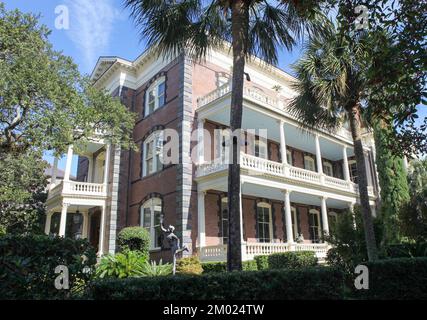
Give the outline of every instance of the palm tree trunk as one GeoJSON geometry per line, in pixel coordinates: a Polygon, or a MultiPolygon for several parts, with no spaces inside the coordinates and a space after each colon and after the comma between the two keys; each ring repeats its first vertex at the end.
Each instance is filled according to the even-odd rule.
{"type": "Polygon", "coordinates": [[[368,256],[369,261],[377,260],[378,256],[371,209],[369,202],[367,177],[361,134],[360,107],[358,103],[351,108],[349,115],[349,119],[351,131],[353,139],[355,156],[356,160],[358,178],[359,192],[364,230],[368,256]]]}
{"type": "MultiPolygon", "coordinates": [[[[245,61],[246,45],[248,37],[248,9],[243,0],[233,1],[232,8],[232,35],[233,63],[232,86],[230,116],[230,126],[233,133],[241,129],[242,122],[244,73],[245,61]]],[[[241,205],[240,192],[240,166],[239,162],[240,154],[240,147],[239,140],[236,135],[232,135],[232,162],[229,166],[228,183],[229,232],[227,256],[227,271],[242,270],[242,264],[240,218],[240,209],[241,205]]]]}

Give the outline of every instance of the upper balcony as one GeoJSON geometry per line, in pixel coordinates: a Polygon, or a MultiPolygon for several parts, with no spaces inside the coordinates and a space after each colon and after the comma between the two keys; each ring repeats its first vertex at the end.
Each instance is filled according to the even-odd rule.
{"type": "MultiPolygon", "coordinates": [[[[281,96],[277,93],[267,92],[259,87],[244,85],[243,95],[244,103],[246,102],[247,106],[254,105],[260,106],[264,109],[298,122],[298,120],[287,108],[290,99],[281,96]]],[[[231,104],[231,84],[228,82],[204,96],[197,99],[197,112],[204,118],[208,118],[210,114],[216,114],[220,112],[220,108],[231,104]]],[[[337,138],[343,139],[348,142],[352,143],[352,136],[350,131],[346,127],[341,127],[332,135],[337,138]]],[[[326,133],[326,131],[320,130],[326,133]]]]}

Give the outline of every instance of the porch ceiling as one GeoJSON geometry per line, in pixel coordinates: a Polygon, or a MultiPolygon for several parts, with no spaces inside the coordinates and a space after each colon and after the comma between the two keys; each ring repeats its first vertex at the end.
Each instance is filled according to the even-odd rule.
{"type": "MultiPolygon", "coordinates": [[[[267,138],[280,143],[280,134],[278,121],[269,115],[244,106],[243,111],[242,125],[243,129],[255,129],[258,134],[260,129],[267,130],[267,138]]],[[[315,140],[314,135],[303,129],[290,123],[286,122],[284,128],[287,146],[293,147],[310,153],[315,154],[315,140]]],[[[319,139],[322,156],[323,157],[334,161],[342,159],[342,145],[325,138],[320,137],[319,139]]],[[[224,125],[229,125],[229,108],[222,108],[215,113],[208,116],[208,119],[224,125]]],[[[350,157],[354,155],[353,148],[347,148],[347,155],[350,157]]]]}

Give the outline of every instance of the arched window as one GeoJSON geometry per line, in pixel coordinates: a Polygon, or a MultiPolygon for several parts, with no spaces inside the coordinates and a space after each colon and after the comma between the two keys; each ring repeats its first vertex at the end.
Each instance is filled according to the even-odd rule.
{"type": "Polygon", "coordinates": [[[355,160],[349,160],[348,163],[350,176],[350,180],[355,183],[358,183],[357,167],[356,162],[355,160]]]}
{"type": "Polygon", "coordinates": [[[291,207],[291,211],[292,227],[294,239],[298,236],[298,226],[297,211],[295,207],[291,207]]]}
{"type": "Polygon", "coordinates": [[[320,225],[320,215],[318,210],[314,209],[310,209],[309,212],[309,230],[310,236],[313,242],[319,242],[321,234],[320,225]]]}
{"type": "Polygon", "coordinates": [[[323,172],[327,175],[332,177],[333,175],[333,167],[331,163],[327,161],[324,161],[323,164],[323,172]]]}
{"type": "Polygon", "coordinates": [[[268,203],[260,202],[258,203],[257,204],[257,221],[258,241],[261,242],[271,242],[272,240],[272,222],[271,207],[268,203]]]}
{"type": "Polygon", "coordinates": [[[262,158],[267,159],[267,145],[265,140],[261,140],[257,139],[255,142],[255,156],[258,157],[262,158]]]}
{"type": "Polygon", "coordinates": [[[144,116],[147,116],[153,112],[157,109],[161,107],[165,104],[165,77],[160,77],[160,78],[150,85],[146,92],[145,103],[145,111],[144,116]]]}
{"type": "Polygon", "coordinates": [[[328,212],[328,221],[330,230],[334,230],[336,226],[337,222],[338,216],[336,212],[330,211],[332,212],[328,212]]]}
{"type": "Polygon", "coordinates": [[[222,199],[221,197],[221,209],[220,207],[221,213],[221,220],[220,224],[221,230],[220,229],[223,244],[227,244],[228,242],[228,218],[229,220],[228,213],[228,199],[227,197],[223,197],[222,199]]]}
{"type": "Polygon", "coordinates": [[[152,134],[147,138],[146,138],[143,144],[142,161],[142,176],[146,176],[163,169],[163,131],[156,131],[152,134]]]}
{"type": "Polygon", "coordinates": [[[151,239],[150,244],[150,249],[160,249],[162,245],[162,235],[160,227],[160,219],[162,212],[162,202],[160,198],[152,198],[143,203],[140,210],[141,220],[141,226],[145,228],[150,234],[151,239]]]}
{"type": "Polygon", "coordinates": [[[313,157],[309,156],[304,156],[304,167],[306,170],[315,171],[316,171],[315,165],[315,161],[314,161],[313,157]]]}

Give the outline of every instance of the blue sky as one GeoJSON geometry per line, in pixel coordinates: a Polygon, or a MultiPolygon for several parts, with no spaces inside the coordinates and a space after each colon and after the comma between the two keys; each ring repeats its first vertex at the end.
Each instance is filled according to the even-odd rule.
{"type": "MultiPolygon", "coordinates": [[[[129,11],[123,8],[123,0],[47,0],[39,1],[17,0],[4,0],[7,10],[17,8],[22,11],[36,13],[41,15],[40,21],[52,30],[50,40],[56,50],[62,50],[64,54],[72,57],[82,73],[90,74],[99,56],[119,56],[131,60],[139,56],[145,48],[145,42],[139,38],[138,32],[129,16],[129,11]],[[68,9],[70,19],[69,30],[55,29],[55,20],[58,16],[55,12],[56,7],[64,4],[68,9]]],[[[291,53],[286,51],[280,53],[279,66],[285,70],[290,71],[289,65],[296,61],[301,53],[300,48],[295,48],[291,53]]],[[[419,115],[422,119],[427,116],[427,111],[423,110],[419,115]]],[[[53,162],[51,155],[44,156],[49,162],[53,162]]],[[[76,161],[74,161],[73,172],[76,172],[76,161]]],[[[64,167],[64,158],[59,166],[64,167]]]]}

